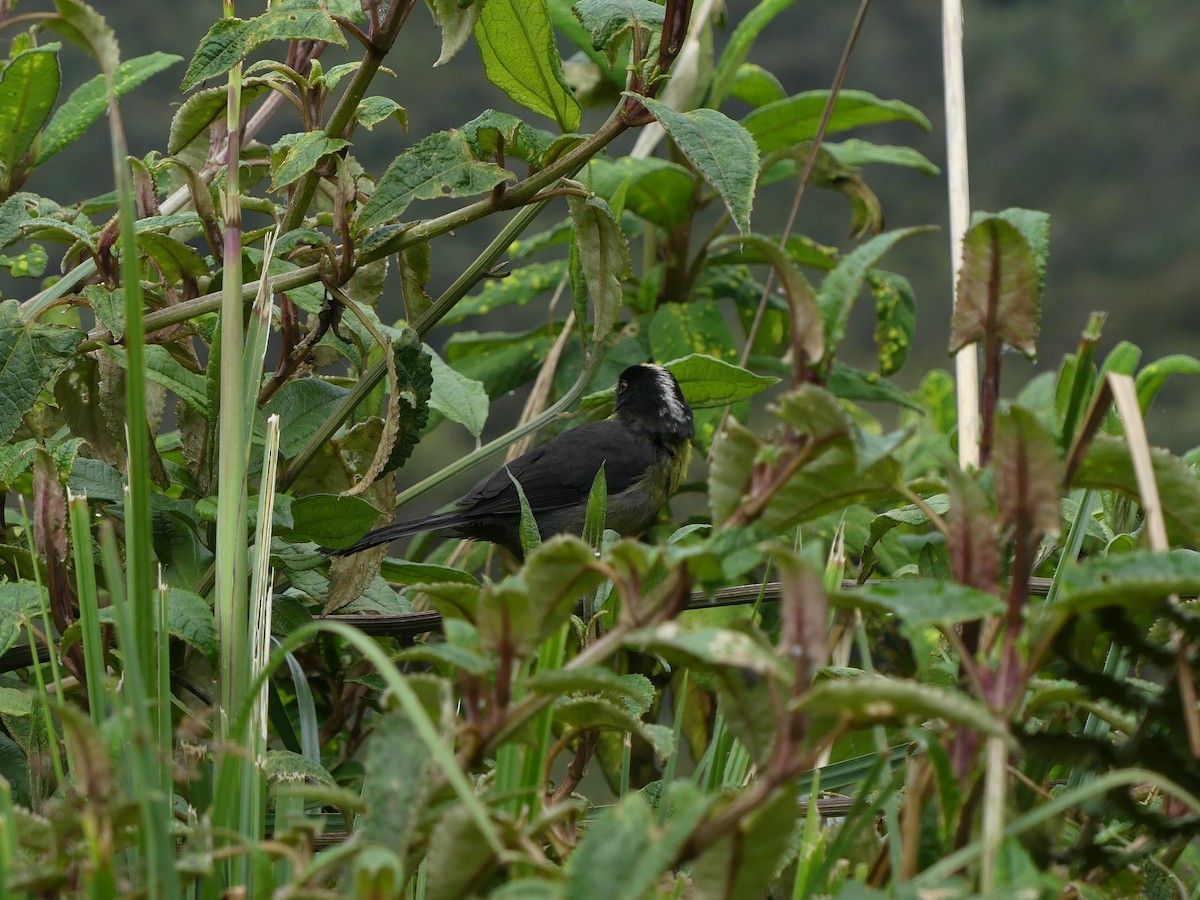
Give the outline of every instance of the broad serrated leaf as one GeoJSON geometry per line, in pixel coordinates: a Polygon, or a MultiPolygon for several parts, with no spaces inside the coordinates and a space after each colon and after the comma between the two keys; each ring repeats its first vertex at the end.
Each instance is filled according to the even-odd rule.
{"type": "MultiPolygon", "coordinates": [[[[179,107],[172,119],[167,144],[168,154],[178,154],[208,129],[211,124],[225,113],[228,100],[228,87],[221,86],[205,88],[192,95],[179,107]]],[[[270,80],[266,78],[247,78],[242,82],[240,97],[243,108],[269,89],[270,80]]]]}
{"type": "Polygon", "coordinates": [[[310,541],[336,549],[350,546],[372,527],[380,515],[380,511],[359,496],[342,496],[334,494],[312,494],[294,499],[291,504],[292,527],[277,529],[281,536],[293,542],[310,541]]]}
{"type": "Polygon", "coordinates": [[[640,98],[701,176],[721,197],[739,230],[744,234],[750,231],[750,216],[759,168],[759,147],[751,133],[738,123],[713,109],[699,109],[683,114],[658,100],[640,98]]]}
{"type": "Polygon", "coordinates": [[[510,0],[502,3],[486,3],[474,27],[474,33],[488,79],[518,104],[557,122],[563,133],[577,132],[581,119],[580,106],[564,76],[546,0],[510,0]]]}
{"type": "Polygon", "coordinates": [[[779,381],[777,377],[756,374],[736,365],[706,354],[693,353],[663,364],[678,381],[685,399],[693,409],[723,407],[756,395],[779,381]]]}
{"type": "Polygon", "coordinates": [[[18,300],[12,299],[0,302],[0,386],[0,442],[7,442],[18,426],[22,418],[33,406],[41,389],[63,368],[72,357],[75,346],[82,337],[82,333],[62,326],[41,324],[27,321],[20,315],[18,300]]]}
{"type": "Polygon", "coordinates": [[[873,372],[864,371],[845,364],[835,359],[831,367],[827,385],[829,392],[841,399],[857,401],[888,403],[921,411],[921,405],[892,382],[873,372]]]}
{"type": "Polygon", "coordinates": [[[203,81],[223,74],[263,44],[272,41],[306,40],[331,43],[341,47],[347,47],[346,40],[321,0],[293,0],[270,7],[264,14],[249,20],[226,18],[218,20],[200,42],[179,89],[187,93],[203,81]]]}
{"type": "Polygon", "coordinates": [[[0,72],[0,163],[6,184],[24,169],[22,162],[49,117],[60,88],[60,72],[58,58],[59,44],[55,43],[19,52],[0,72]]]}
{"type": "Polygon", "coordinates": [[[568,203],[575,230],[575,242],[579,260],[594,310],[592,341],[601,343],[616,326],[623,299],[622,281],[630,272],[630,255],[626,238],[606,202],[593,194],[585,199],[573,195],[568,197],[568,203]]]}
{"type": "Polygon", "coordinates": [[[901,229],[876,236],[841,258],[834,270],[825,277],[818,291],[816,299],[825,323],[826,341],[830,351],[834,350],[845,336],[845,329],[853,305],[871,268],[898,242],[911,236],[932,231],[932,227],[923,226],[901,229]]]}
{"type": "Polygon", "coordinates": [[[624,37],[636,27],[644,34],[661,32],[665,14],[664,7],[649,0],[580,0],[573,7],[573,12],[587,32],[594,50],[605,51],[610,68],[615,65],[617,49],[624,37]]]}
{"type": "Polygon", "coordinates": [[[87,52],[96,60],[102,72],[113,73],[120,63],[119,47],[113,30],[102,16],[88,5],[78,0],[55,0],[55,6],[58,16],[49,18],[46,24],[87,52]]]}
{"type": "MultiPolygon", "coordinates": [[[[40,165],[79,138],[87,128],[103,114],[108,107],[104,75],[98,75],[78,87],[55,112],[41,136],[34,165],[40,165]]],[[[119,98],[160,72],[182,60],[181,56],[160,52],[155,52],[120,64],[112,76],[115,95],[119,98]]]]}
{"type": "Polygon", "coordinates": [[[489,408],[489,398],[482,383],[461,374],[447,364],[427,346],[432,369],[432,389],[428,402],[429,407],[439,412],[450,420],[462,425],[475,437],[479,437],[487,420],[489,408]]]}
{"type": "Polygon", "coordinates": [[[996,592],[1000,567],[1000,553],[995,519],[987,498],[979,484],[968,474],[953,469],[950,474],[948,529],[946,540],[952,574],[957,582],[985,591],[996,592]]]}
{"type": "Polygon", "coordinates": [[[584,171],[583,180],[597,195],[612,199],[623,184],[627,185],[625,196],[625,209],[654,224],[667,228],[680,224],[693,212],[696,183],[695,177],[681,165],[657,158],[638,159],[623,157],[617,160],[593,159],[584,171]]]}
{"type": "Polygon", "coordinates": [[[1012,345],[1032,359],[1036,354],[1036,340],[1039,328],[1041,291],[1040,284],[1039,258],[1030,242],[1018,228],[1002,216],[979,216],[963,238],[963,260],[957,287],[950,345],[952,353],[970,343],[985,341],[990,334],[1012,345]]]}
{"type": "Polygon", "coordinates": [[[360,215],[358,224],[361,229],[366,229],[400,217],[413,200],[474,196],[486,192],[501,182],[516,180],[512,173],[490,162],[482,162],[474,158],[468,143],[460,130],[436,132],[425,138],[393,161],[382,177],[360,215]]]}
{"type": "Polygon", "coordinates": [[[271,191],[278,191],[315,169],[322,158],[349,146],[349,142],[343,139],[330,137],[323,131],[318,130],[296,135],[286,135],[272,147],[272,174],[271,191]],[[277,154],[282,157],[276,166],[275,161],[277,154]]]}
{"type": "Polygon", "coordinates": [[[279,414],[281,431],[280,452],[285,457],[291,457],[306,443],[312,432],[331,416],[349,392],[346,388],[340,387],[318,379],[293,379],[286,383],[280,391],[265,404],[256,420],[256,431],[261,434],[266,418],[273,414],[279,414]]]}
{"type": "Polygon", "coordinates": [[[1101,558],[1090,558],[1068,568],[1063,575],[1058,595],[1051,608],[1059,611],[1075,613],[1108,606],[1121,606],[1136,611],[1151,610],[1171,595],[1195,596],[1200,594],[1200,553],[1190,550],[1178,549],[1166,552],[1140,550],[1101,558]]]}
{"type": "Polygon", "coordinates": [[[1023,534],[1026,529],[1039,536],[1056,535],[1060,527],[1060,493],[1062,481],[1062,464],[1059,458],[1057,443],[1030,411],[1014,406],[996,416],[994,457],[996,501],[1002,525],[1013,527],[1023,534]]]}
{"type": "MultiPolygon", "coordinates": [[[[755,109],[742,120],[742,124],[751,133],[763,154],[811,139],[815,136],[829,93],[826,89],[804,93],[755,109]]],[[[917,108],[896,100],[883,100],[865,91],[842,90],[839,94],[825,134],[830,135],[863,125],[891,121],[909,121],[929,131],[930,122],[917,108]]]]}
{"type": "Polygon", "coordinates": [[[627,708],[603,698],[590,695],[560,699],[552,709],[555,720],[565,727],[579,730],[606,729],[630,733],[642,738],[654,748],[655,754],[662,761],[676,750],[673,732],[668,728],[642,722],[638,716],[630,713],[627,708]]]}

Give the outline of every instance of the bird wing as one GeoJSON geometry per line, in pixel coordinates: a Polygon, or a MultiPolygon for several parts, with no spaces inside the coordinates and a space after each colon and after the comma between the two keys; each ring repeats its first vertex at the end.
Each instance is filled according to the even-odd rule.
{"type": "Polygon", "coordinates": [[[532,510],[536,512],[569,507],[585,502],[600,465],[604,463],[608,495],[615,495],[635,483],[654,462],[657,454],[654,444],[643,436],[636,435],[617,420],[609,419],[585,424],[564,433],[517,458],[459,501],[459,505],[469,509],[472,514],[497,515],[519,515],[520,501],[508,473],[519,481],[532,510]]]}

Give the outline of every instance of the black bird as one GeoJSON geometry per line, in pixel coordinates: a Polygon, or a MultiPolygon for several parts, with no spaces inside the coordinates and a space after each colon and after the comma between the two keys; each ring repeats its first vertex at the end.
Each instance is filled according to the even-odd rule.
{"type": "Polygon", "coordinates": [[[455,510],[386,526],[369,533],[348,549],[329,551],[334,555],[349,555],[414,533],[439,530],[455,537],[493,542],[522,558],[519,534],[520,500],[509,474],[520,482],[542,537],[565,532],[582,533],[589,493],[600,466],[604,464],[607,487],[606,527],[625,535],[637,535],[650,526],[681,481],[691,456],[691,441],[695,433],[693,415],[674,376],[665,368],[651,364],[638,364],[623,371],[617,384],[614,413],[608,419],[584,424],[559,435],[511,462],[457,502],[455,510]]]}

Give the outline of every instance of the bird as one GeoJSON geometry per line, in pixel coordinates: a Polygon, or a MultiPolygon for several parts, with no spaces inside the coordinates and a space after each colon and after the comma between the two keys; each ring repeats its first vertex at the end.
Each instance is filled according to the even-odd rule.
{"type": "Polygon", "coordinates": [[[326,551],[329,555],[346,556],[420,532],[439,531],[449,536],[490,542],[508,550],[519,560],[523,559],[520,531],[521,504],[513,479],[520,483],[542,538],[562,533],[582,534],[589,495],[597,473],[603,464],[607,489],[605,527],[625,536],[638,536],[654,522],[670,497],[677,490],[690,460],[695,427],[693,414],[674,375],[665,367],[646,362],[625,368],[617,381],[613,414],[607,419],[586,423],[558,435],[508,463],[456,503],[453,510],[374,529],[348,548],[326,551]]]}

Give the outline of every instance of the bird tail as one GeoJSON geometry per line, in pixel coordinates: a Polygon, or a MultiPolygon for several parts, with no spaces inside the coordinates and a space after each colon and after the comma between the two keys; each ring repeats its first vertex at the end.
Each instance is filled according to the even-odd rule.
{"type": "Polygon", "coordinates": [[[452,511],[423,517],[405,522],[396,523],[373,530],[349,547],[342,549],[334,549],[322,548],[322,552],[330,556],[348,556],[365,550],[409,535],[452,527],[462,524],[463,516],[462,511],[452,511]]]}

